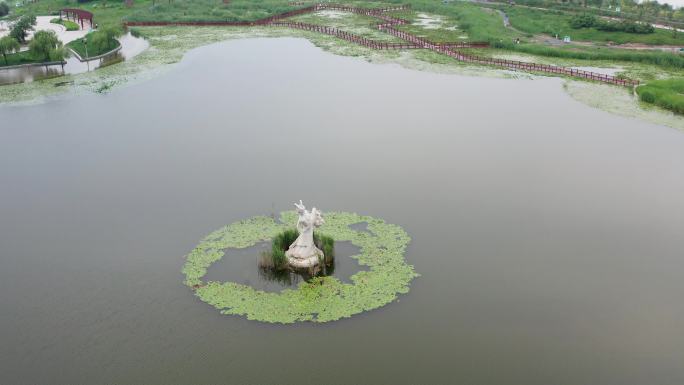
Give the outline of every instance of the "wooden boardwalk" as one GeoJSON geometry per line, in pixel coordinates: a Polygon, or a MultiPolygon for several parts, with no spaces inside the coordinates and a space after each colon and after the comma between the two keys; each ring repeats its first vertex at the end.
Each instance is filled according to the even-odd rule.
{"type": "Polygon", "coordinates": [[[384,50],[427,49],[453,58],[462,62],[494,66],[507,69],[546,73],[579,78],[615,85],[632,87],[640,83],[636,80],[620,78],[614,76],[565,67],[478,56],[466,53],[460,50],[470,48],[486,48],[490,45],[485,42],[464,42],[442,43],[433,42],[404,31],[399,30],[394,26],[408,24],[407,20],[385,14],[389,12],[411,9],[409,5],[404,5],[381,8],[362,8],[333,4],[323,3],[310,6],[249,22],[207,21],[169,22],[125,22],[126,26],[257,26],[261,25],[296,29],[314,32],[332,36],[373,49],[384,50]],[[400,39],[405,43],[393,43],[369,39],[359,35],[344,31],[338,28],[306,23],[283,20],[292,17],[322,10],[332,10],[346,12],[368,16],[378,19],[377,29],[400,39]]]}
{"type": "Polygon", "coordinates": [[[614,76],[564,67],[526,62],[477,56],[464,53],[451,47],[434,43],[411,34],[386,25],[380,24],[378,28],[387,32],[392,35],[424,48],[452,57],[457,60],[464,62],[501,67],[514,70],[520,70],[532,72],[540,72],[582,78],[595,81],[617,85],[631,87],[639,84],[638,80],[619,78],[614,76]]]}

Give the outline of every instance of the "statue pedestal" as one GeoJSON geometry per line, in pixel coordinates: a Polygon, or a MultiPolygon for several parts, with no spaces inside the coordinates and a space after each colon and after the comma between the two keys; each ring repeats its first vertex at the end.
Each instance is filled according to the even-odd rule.
{"type": "Polygon", "coordinates": [[[319,264],[323,257],[323,252],[314,246],[310,247],[295,247],[290,248],[286,253],[288,260],[289,265],[294,268],[310,268],[314,267],[319,264]]]}

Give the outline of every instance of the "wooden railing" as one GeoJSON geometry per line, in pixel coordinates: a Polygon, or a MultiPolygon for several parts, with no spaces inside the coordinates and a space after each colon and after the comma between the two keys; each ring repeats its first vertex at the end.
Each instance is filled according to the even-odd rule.
{"type": "Polygon", "coordinates": [[[276,21],[268,25],[279,27],[285,27],[302,30],[320,33],[332,36],[367,47],[380,50],[399,49],[417,49],[423,47],[409,43],[391,43],[368,39],[359,35],[344,31],[337,28],[313,24],[297,22],[276,21]]]}
{"type": "Polygon", "coordinates": [[[557,74],[602,82],[616,85],[627,86],[634,86],[639,84],[639,80],[626,79],[604,74],[564,67],[533,63],[476,56],[453,50],[453,48],[466,48],[464,47],[451,47],[437,44],[403,31],[398,30],[392,26],[380,25],[379,28],[387,33],[414,44],[454,58],[460,61],[478,64],[490,65],[510,69],[557,74]]]}

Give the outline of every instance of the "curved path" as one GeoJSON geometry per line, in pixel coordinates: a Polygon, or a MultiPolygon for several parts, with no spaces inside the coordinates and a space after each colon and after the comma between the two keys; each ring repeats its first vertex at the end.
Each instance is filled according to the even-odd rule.
{"type": "Polygon", "coordinates": [[[285,27],[316,32],[333,36],[374,49],[427,49],[453,58],[463,62],[494,66],[514,70],[520,70],[553,74],[574,77],[616,85],[632,87],[640,83],[636,80],[626,79],[604,74],[564,67],[501,59],[496,59],[467,54],[459,50],[466,48],[480,48],[487,47],[489,43],[437,43],[400,30],[394,27],[398,25],[409,24],[406,20],[386,15],[389,12],[408,9],[406,5],[382,8],[362,8],[331,4],[325,4],[315,5],[249,22],[127,22],[125,26],[165,26],[169,25],[192,26],[245,26],[268,25],[278,27],[285,27]],[[304,23],[283,21],[281,20],[294,16],[315,12],[322,10],[334,10],[354,13],[374,17],[381,21],[376,27],[380,30],[403,40],[407,43],[391,43],[376,41],[332,27],[304,23]]]}

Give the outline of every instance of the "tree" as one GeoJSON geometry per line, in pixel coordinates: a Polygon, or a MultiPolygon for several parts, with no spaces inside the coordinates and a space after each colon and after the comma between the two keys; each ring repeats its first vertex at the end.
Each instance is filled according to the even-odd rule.
{"type": "Polygon", "coordinates": [[[123,31],[121,29],[114,26],[109,25],[101,28],[97,31],[93,33],[91,37],[88,39],[88,43],[93,47],[95,52],[105,52],[115,48],[116,47],[116,43],[115,39],[121,35],[123,31]]]}
{"type": "Polygon", "coordinates": [[[29,48],[33,56],[36,60],[47,61],[62,61],[65,53],[62,46],[62,42],[58,39],[54,31],[41,30],[35,33],[29,45],[29,48]]]}
{"type": "Polygon", "coordinates": [[[8,14],[9,14],[10,9],[6,2],[0,2],[0,17],[5,16],[8,14]]]}
{"type": "Polygon", "coordinates": [[[6,55],[20,50],[20,45],[18,41],[14,38],[10,36],[6,36],[1,38],[0,39],[0,54],[2,54],[4,58],[6,66],[8,63],[6,55]]]}
{"type": "Polygon", "coordinates": [[[16,22],[13,25],[9,35],[16,39],[19,43],[25,43],[28,31],[32,30],[36,23],[36,17],[32,15],[24,15],[16,22]]]}

